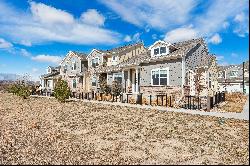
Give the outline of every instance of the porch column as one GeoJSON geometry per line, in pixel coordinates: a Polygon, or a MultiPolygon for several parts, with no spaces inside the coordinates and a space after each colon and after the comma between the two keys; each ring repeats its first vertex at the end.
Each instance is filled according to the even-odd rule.
{"type": "Polygon", "coordinates": [[[130,87],[131,86],[130,81],[130,77],[131,73],[130,72],[130,68],[128,71],[128,75],[127,86],[130,87]]]}
{"type": "Polygon", "coordinates": [[[124,70],[122,70],[122,92],[124,92],[125,88],[125,81],[124,74],[124,70]]]}
{"type": "Polygon", "coordinates": [[[138,68],[136,68],[136,93],[140,92],[139,91],[139,83],[138,85],[139,79],[138,75],[139,71],[138,73],[138,68]]]}

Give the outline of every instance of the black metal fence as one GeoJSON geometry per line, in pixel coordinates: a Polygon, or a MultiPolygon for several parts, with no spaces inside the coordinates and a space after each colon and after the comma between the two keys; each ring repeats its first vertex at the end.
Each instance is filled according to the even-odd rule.
{"type": "Polygon", "coordinates": [[[210,107],[212,110],[212,108],[220,103],[225,101],[225,92],[220,92],[216,93],[213,97],[210,97],[210,107]]]}
{"type": "Polygon", "coordinates": [[[71,93],[71,98],[83,99],[90,100],[104,101],[113,102],[129,103],[134,104],[147,105],[164,106],[169,107],[173,107],[173,104],[175,100],[175,97],[171,95],[164,94],[152,95],[145,95],[141,93],[137,94],[137,95],[129,93],[125,94],[114,95],[114,94],[95,93],[94,91],[86,93],[81,93],[75,94],[77,93],[71,93]]]}
{"type": "Polygon", "coordinates": [[[209,106],[210,108],[211,109],[218,104],[225,101],[225,92],[217,92],[214,96],[210,97],[205,97],[189,96],[185,96],[184,100],[184,104],[182,104],[182,108],[188,109],[192,109],[196,110],[197,109],[207,109],[208,107],[209,106]],[[210,102],[207,101],[209,100],[210,102]],[[209,103],[210,105],[208,105],[209,103]]]}
{"type": "Polygon", "coordinates": [[[204,109],[202,108],[206,107],[206,103],[202,102],[204,101],[204,97],[190,96],[185,96],[184,101],[184,105],[183,103],[182,108],[189,109],[204,109]]]}

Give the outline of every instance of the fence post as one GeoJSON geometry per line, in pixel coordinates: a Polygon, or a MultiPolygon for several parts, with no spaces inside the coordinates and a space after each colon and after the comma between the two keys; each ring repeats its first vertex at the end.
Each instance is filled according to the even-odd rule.
{"type": "Polygon", "coordinates": [[[210,111],[212,105],[212,101],[213,101],[212,97],[208,96],[207,99],[207,111],[210,111]]]}
{"type": "Polygon", "coordinates": [[[152,101],[152,96],[150,94],[149,98],[150,96],[150,106],[152,101]]]}
{"type": "Polygon", "coordinates": [[[158,105],[158,95],[156,95],[157,97],[157,107],[158,105]]]}
{"type": "Polygon", "coordinates": [[[170,94],[170,107],[172,107],[172,96],[170,94]]]}
{"type": "Polygon", "coordinates": [[[161,95],[162,105],[160,106],[163,106],[163,95],[161,95]]]}
{"type": "Polygon", "coordinates": [[[116,96],[116,103],[117,101],[117,94],[116,96]]]}

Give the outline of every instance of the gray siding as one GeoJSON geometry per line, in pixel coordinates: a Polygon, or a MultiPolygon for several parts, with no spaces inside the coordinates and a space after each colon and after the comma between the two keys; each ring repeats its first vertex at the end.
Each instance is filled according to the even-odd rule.
{"type": "MultiPolygon", "coordinates": [[[[65,60],[62,64],[61,66],[61,70],[63,73],[64,69],[64,65],[67,65],[67,69],[66,74],[69,75],[74,75],[78,74],[82,72],[82,73],[86,71],[87,69],[87,65],[86,62],[84,64],[78,57],[74,56],[70,58],[65,60]],[[76,64],[76,70],[72,70],[72,65],[74,61],[76,64]],[[81,63],[82,64],[86,65],[86,66],[82,66],[81,63]],[[81,68],[82,67],[82,70],[81,68]]],[[[65,74],[64,72],[63,74],[65,74]]]]}
{"type": "Polygon", "coordinates": [[[207,50],[206,46],[199,44],[198,44],[187,53],[185,60],[186,68],[186,72],[189,69],[194,71],[195,67],[206,65],[208,64],[206,63],[208,63],[206,58],[207,56],[207,50]]]}
{"type": "Polygon", "coordinates": [[[147,64],[142,64],[140,74],[140,85],[143,86],[151,86],[151,70],[153,69],[160,68],[164,68],[169,67],[169,85],[180,86],[181,86],[182,82],[182,60],[180,59],[176,59],[178,60],[171,60],[159,62],[154,62],[147,64]]]}
{"type": "Polygon", "coordinates": [[[239,79],[243,79],[243,69],[239,67],[235,66],[236,67],[232,67],[226,70],[226,78],[229,79],[235,78],[239,79]],[[232,71],[237,71],[238,73],[237,77],[230,77],[231,70],[232,71]]]}

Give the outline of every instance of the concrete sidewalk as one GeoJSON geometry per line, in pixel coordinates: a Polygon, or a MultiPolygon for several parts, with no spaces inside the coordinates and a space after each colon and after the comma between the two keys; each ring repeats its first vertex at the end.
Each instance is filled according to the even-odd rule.
{"type": "MultiPolygon", "coordinates": [[[[93,100],[89,100],[83,99],[85,100],[75,99],[68,99],[72,101],[77,101],[86,102],[103,104],[112,105],[116,105],[130,107],[135,108],[148,109],[152,109],[162,111],[166,111],[179,112],[184,113],[197,115],[212,116],[226,118],[231,118],[245,120],[249,120],[249,95],[248,98],[243,110],[243,112],[239,113],[231,113],[213,112],[208,112],[196,110],[191,110],[180,108],[178,109],[169,107],[155,106],[144,105],[134,104],[124,103],[116,102],[98,101],[93,100]]],[[[53,98],[55,97],[42,96],[32,95],[32,97],[40,97],[53,98]]]]}

